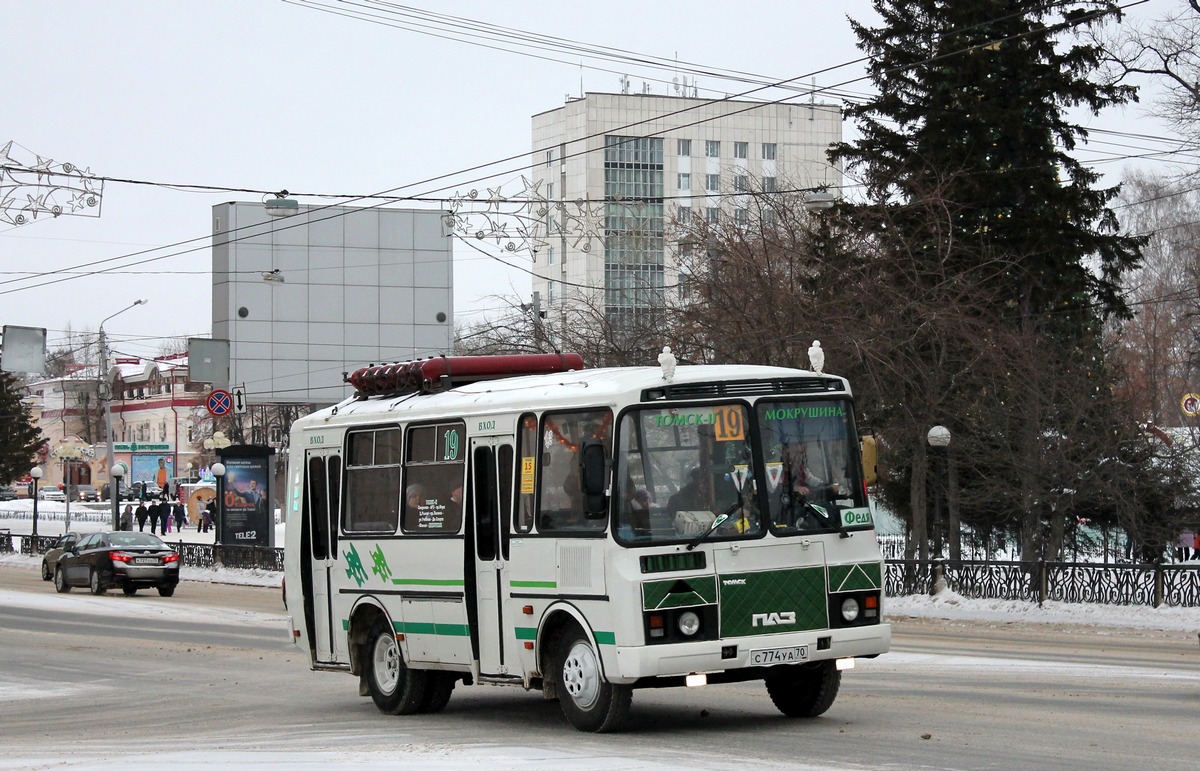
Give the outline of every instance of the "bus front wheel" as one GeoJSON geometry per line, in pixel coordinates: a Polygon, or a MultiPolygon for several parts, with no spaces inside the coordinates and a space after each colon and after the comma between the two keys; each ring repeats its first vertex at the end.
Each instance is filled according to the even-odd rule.
{"type": "Polygon", "coordinates": [[[558,693],[563,711],[569,722],[580,731],[603,733],[619,730],[627,718],[631,703],[632,689],[626,685],[614,685],[604,679],[595,647],[580,628],[576,627],[561,638],[558,657],[558,693]]]}
{"type": "Polygon", "coordinates": [[[383,713],[403,715],[416,713],[423,704],[427,677],[425,672],[411,669],[405,663],[394,632],[386,617],[380,616],[371,627],[364,653],[368,688],[375,704],[383,713]]]}
{"type": "Polygon", "coordinates": [[[828,710],[836,698],[840,687],[841,674],[833,660],[807,665],[796,665],[776,668],[765,680],[767,691],[774,705],[787,717],[816,717],[828,710]]]}

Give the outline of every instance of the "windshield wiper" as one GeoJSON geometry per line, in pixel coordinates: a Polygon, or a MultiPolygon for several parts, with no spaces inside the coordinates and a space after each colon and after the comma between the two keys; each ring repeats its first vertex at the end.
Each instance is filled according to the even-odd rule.
{"type": "Polygon", "coordinates": [[[739,508],[741,502],[735,502],[732,506],[723,513],[716,517],[708,529],[703,532],[688,543],[686,550],[691,551],[702,542],[718,528],[727,521],[732,513],[739,508]]]}

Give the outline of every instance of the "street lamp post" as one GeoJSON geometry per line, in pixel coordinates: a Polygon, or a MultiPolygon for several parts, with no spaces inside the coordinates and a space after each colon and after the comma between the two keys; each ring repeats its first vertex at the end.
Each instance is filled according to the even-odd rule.
{"type": "Polygon", "coordinates": [[[32,538],[35,544],[38,534],[38,483],[44,472],[40,466],[35,466],[30,471],[30,475],[33,480],[33,508],[32,531],[32,538]]]}
{"type": "Polygon", "coordinates": [[[928,445],[936,451],[941,450],[935,456],[934,465],[935,494],[934,515],[934,530],[939,534],[936,538],[937,551],[940,556],[942,539],[940,534],[945,530],[946,540],[950,540],[949,528],[942,515],[943,503],[943,494],[946,478],[947,465],[946,461],[947,449],[951,441],[951,432],[943,425],[934,425],[927,434],[928,445]],[[937,459],[940,455],[940,467],[937,459]]]}
{"type": "Polygon", "coordinates": [[[112,502],[113,530],[121,530],[119,515],[120,489],[121,481],[125,473],[125,466],[119,463],[112,466],[109,472],[111,482],[109,486],[109,494],[112,502]]]}
{"type": "MultiPolygon", "coordinates": [[[[106,455],[105,465],[110,469],[114,468],[113,449],[113,439],[111,405],[112,400],[111,385],[108,378],[107,348],[104,324],[113,318],[139,305],[147,304],[148,299],[139,299],[101,321],[98,331],[101,374],[103,381],[102,391],[104,404],[105,435],[106,455]]],[[[117,526],[115,520],[114,530],[117,526]]],[[[114,513],[116,508],[114,504],[114,513]]]]}
{"type": "Polygon", "coordinates": [[[224,508],[223,502],[224,496],[224,489],[223,478],[226,473],[226,468],[223,463],[217,462],[212,465],[210,470],[216,481],[216,515],[214,543],[219,545],[221,540],[221,528],[223,524],[224,508]]]}

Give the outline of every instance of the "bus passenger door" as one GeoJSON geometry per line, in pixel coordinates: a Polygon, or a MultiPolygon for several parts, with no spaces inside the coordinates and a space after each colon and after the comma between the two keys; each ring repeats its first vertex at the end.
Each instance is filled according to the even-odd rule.
{"type": "Polygon", "coordinates": [[[342,458],[334,451],[321,450],[307,452],[305,488],[306,501],[304,526],[307,530],[308,554],[308,570],[303,571],[305,585],[303,591],[306,598],[311,598],[311,608],[306,607],[306,614],[311,620],[307,628],[314,645],[318,662],[332,662],[336,660],[335,651],[347,647],[337,642],[341,627],[334,610],[333,574],[338,558],[338,528],[342,458]]]}
{"type": "Polygon", "coordinates": [[[511,621],[504,617],[505,600],[508,593],[508,524],[511,519],[514,450],[512,442],[500,437],[472,438],[469,475],[469,502],[473,528],[475,599],[472,626],[476,631],[481,674],[500,675],[509,674],[510,662],[517,661],[515,651],[505,651],[506,642],[514,641],[510,627],[511,621]]]}

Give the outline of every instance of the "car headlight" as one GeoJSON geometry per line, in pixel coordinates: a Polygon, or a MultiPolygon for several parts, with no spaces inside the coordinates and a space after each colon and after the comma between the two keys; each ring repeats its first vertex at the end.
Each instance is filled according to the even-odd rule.
{"type": "Polygon", "coordinates": [[[841,605],[841,615],[845,622],[853,622],[858,618],[860,611],[859,602],[853,598],[846,598],[841,605]]]}
{"type": "Polygon", "coordinates": [[[679,615],[677,624],[680,632],[686,636],[693,636],[700,630],[700,618],[695,612],[687,611],[679,615]]]}

